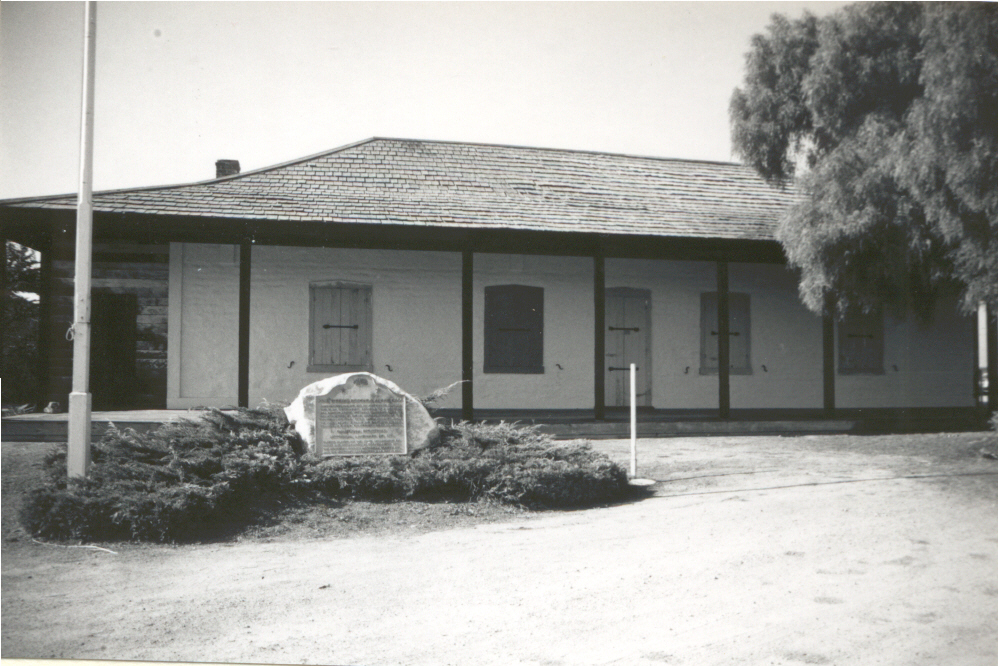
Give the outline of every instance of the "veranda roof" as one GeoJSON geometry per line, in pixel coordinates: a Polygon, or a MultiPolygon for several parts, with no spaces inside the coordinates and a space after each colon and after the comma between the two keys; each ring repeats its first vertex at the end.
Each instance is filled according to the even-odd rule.
{"type": "MultiPolygon", "coordinates": [[[[768,186],[751,168],[737,164],[634,156],[581,151],[433,141],[375,138],[293,161],[224,178],[190,184],[94,192],[94,212],[343,224],[353,223],[553,231],[727,239],[772,240],[777,219],[797,198],[795,191],[768,186]]],[[[66,195],[0,201],[0,206],[16,208],[75,209],[76,194],[66,195]]]]}

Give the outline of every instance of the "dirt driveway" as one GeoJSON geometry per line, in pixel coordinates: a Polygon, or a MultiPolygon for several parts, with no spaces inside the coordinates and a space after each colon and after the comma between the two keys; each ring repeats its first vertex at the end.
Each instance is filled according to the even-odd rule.
{"type": "MultiPolygon", "coordinates": [[[[5,552],[3,567],[3,658],[32,657],[330,664],[778,664],[995,665],[998,659],[998,462],[977,455],[984,433],[927,437],[844,437],[665,439],[639,441],[639,475],[659,480],[654,497],[631,504],[584,511],[526,515],[499,522],[425,533],[187,546],[113,546],[118,553],[34,545],[5,552]]],[[[626,463],[628,441],[602,441],[593,444],[626,463]]]]}

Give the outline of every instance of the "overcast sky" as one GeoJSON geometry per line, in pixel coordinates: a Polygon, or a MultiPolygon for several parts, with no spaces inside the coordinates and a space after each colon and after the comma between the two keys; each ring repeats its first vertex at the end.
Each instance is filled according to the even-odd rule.
{"type": "MultiPolygon", "coordinates": [[[[774,11],[798,18],[805,8],[821,16],[846,3],[702,2],[520,3],[228,2],[98,2],[94,180],[95,189],[173,184],[213,178],[216,158],[238,159],[246,171],[317,153],[374,136],[509,144],[710,160],[731,161],[727,108],[732,90],[740,83],[751,36],[764,30],[774,11]]],[[[73,192],[77,189],[82,65],[83,4],[2,1],[0,13],[0,198],[73,192]]]]}

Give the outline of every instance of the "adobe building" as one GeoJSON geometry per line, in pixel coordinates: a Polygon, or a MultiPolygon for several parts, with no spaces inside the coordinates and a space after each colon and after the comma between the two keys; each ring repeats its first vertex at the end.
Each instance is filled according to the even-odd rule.
{"type": "MultiPolygon", "coordinates": [[[[959,314],[955,299],[941,302],[930,326],[878,315],[839,322],[808,312],[798,297],[797,280],[773,234],[777,220],[798,194],[770,187],[751,168],[734,164],[492,145],[375,138],[298,160],[241,174],[233,160],[219,160],[217,179],[190,184],[94,193],[94,229],[92,390],[94,410],[245,405],[292,400],[301,387],[326,376],[359,369],[382,375],[417,396],[464,379],[440,407],[464,418],[547,410],[599,419],[628,404],[627,367],[637,365],[638,402],[646,411],[686,418],[730,418],[732,414],[807,418],[855,412],[972,414],[979,401],[977,319],[959,314]]],[[[70,386],[73,261],[76,194],[1,201],[3,236],[41,251],[44,287],[41,295],[45,401],[65,403],[70,386]]]]}

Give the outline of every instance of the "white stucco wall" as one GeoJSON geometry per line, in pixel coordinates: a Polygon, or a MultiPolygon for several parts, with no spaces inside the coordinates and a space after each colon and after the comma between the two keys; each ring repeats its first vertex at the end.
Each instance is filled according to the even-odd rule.
{"type": "Polygon", "coordinates": [[[642,260],[608,258],[605,263],[606,288],[625,287],[650,290],[651,298],[652,406],[662,409],[718,409],[718,380],[716,375],[700,375],[700,293],[716,291],[716,265],[711,262],[642,260]]]}
{"type": "Polygon", "coordinates": [[[730,381],[731,409],[768,408],[821,408],[823,404],[823,369],[822,318],[808,311],[798,297],[797,276],[784,266],[764,264],[730,263],[729,268],[729,292],[749,294],[751,329],[750,349],[752,373],[747,375],[732,375],[730,381]]]}
{"type": "MultiPolygon", "coordinates": [[[[461,379],[461,257],[457,253],[254,246],[252,268],[250,405],[264,401],[290,401],[303,386],[330,375],[307,372],[309,345],[309,283],[315,281],[345,281],[372,285],[373,326],[372,343],[373,373],[386,377],[414,396],[422,396],[461,379]]],[[[457,386],[440,407],[460,407],[461,391],[457,386]]]]}
{"type": "Polygon", "coordinates": [[[568,409],[591,409],[594,404],[594,383],[593,350],[594,345],[593,258],[490,254],[475,254],[474,259],[474,402],[476,408],[491,409],[527,408],[568,409]],[[484,374],[482,370],[484,361],[484,287],[505,284],[517,284],[544,288],[544,374],[484,374]]]}
{"type": "Polygon", "coordinates": [[[189,244],[172,243],[170,249],[170,268],[168,344],[168,373],[167,404],[168,408],[186,408],[198,406],[227,406],[237,404],[238,370],[238,315],[239,247],[232,245],[189,244]]]}
{"type": "MultiPolygon", "coordinates": [[[[886,314],[884,322],[884,375],[848,375],[836,374],[836,406],[845,408],[908,407],[972,407],[975,403],[973,385],[974,369],[975,318],[959,314],[955,298],[938,302],[931,324],[925,327],[914,319],[898,320],[886,314]]],[[[838,333],[836,326],[836,345],[838,333]]]]}
{"type": "MultiPolygon", "coordinates": [[[[291,401],[302,387],[328,375],[307,372],[309,344],[309,283],[316,281],[342,281],[373,285],[373,370],[418,397],[461,379],[461,257],[459,253],[254,246],[251,276],[250,404],[291,401]]],[[[474,256],[474,396],[476,409],[590,409],[593,405],[593,260],[588,257],[552,257],[479,253],[474,256]],[[544,287],[544,374],[483,374],[484,288],[502,283],[544,287]]],[[[236,404],[238,331],[238,246],[171,244],[168,407],[236,404]]],[[[731,408],[820,408],[823,404],[821,318],[805,310],[798,297],[795,276],[779,265],[730,264],[729,290],[750,295],[752,375],[731,375],[731,408]]],[[[606,286],[648,289],[651,294],[652,405],[662,409],[717,409],[718,376],[700,374],[700,293],[716,291],[716,265],[712,262],[612,259],[606,259],[606,286]]],[[[946,303],[929,329],[888,319],[885,329],[885,375],[836,375],[836,404],[841,407],[973,406],[973,320],[956,314],[954,304],[946,303]]],[[[462,404],[459,387],[439,406],[457,408],[462,404]]]]}

